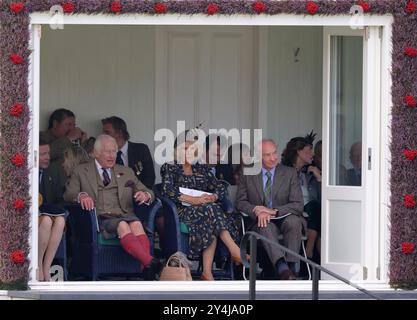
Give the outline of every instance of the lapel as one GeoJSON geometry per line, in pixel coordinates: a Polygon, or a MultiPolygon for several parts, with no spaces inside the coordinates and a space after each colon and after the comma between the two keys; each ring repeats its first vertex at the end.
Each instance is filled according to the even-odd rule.
{"type": "Polygon", "coordinates": [[[125,179],[123,178],[124,174],[124,173],[117,168],[113,166],[112,171],[112,178],[115,179],[118,189],[118,195],[120,204],[122,204],[122,199],[124,188],[125,179]]]}
{"type": "MultiPolygon", "coordinates": [[[[128,157],[128,165],[130,168],[134,168],[134,165],[136,160],[134,157],[135,153],[134,152],[134,148],[132,147],[132,143],[128,141],[128,153],[127,151],[128,157]]],[[[132,170],[135,170],[136,173],[136,170],[134,169],[132,170]]]]}
{"type": "Polygon", "coordinates": [[[261,200],[262,203],[264,198],[263,182],[262,169],[261,171],[258,175],[254,176],[255,180],[255,188],[257,189],[259,196],[261,200]]]}
{"type": "Polygon", "coordinates": [[[91,188],[92,188],[93,191],[96,199],[98,198],[98,184],[103,184],[103,182],[97,177],[98,173],[95,161],[93,159],[86,168],[87,174],[86,176],[91,188]]]}
{"type": "Polygon", "coordinates": [[[39,186],[39,193],[41,193],[44,199],[43,198],[44,203],[48,203],[49,201],[50,195],[51,195],[53,190],[51,190],[52,186],[52,184],[51,183],[47,183],[47,181],[51,179],[47,169],[44,169],[42,174],[42,178],[41,182],[39,186]]]}
{"type": "Polygon", "coordinates": [[[277,165],[274,176],[272,187],[272,201],[274,201],[274,200],[278,194],[281,187],[284,181],[284,174],[282,169],[281,171],[281,165],[277,165]]]}

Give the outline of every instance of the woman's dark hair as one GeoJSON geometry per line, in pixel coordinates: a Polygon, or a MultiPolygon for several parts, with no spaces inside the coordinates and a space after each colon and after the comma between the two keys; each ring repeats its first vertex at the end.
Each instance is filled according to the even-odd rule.
{"type": "Polygon", "coordinates": [[[54,121],[56,121],[59,123],[60,123],[66,118],[71,117],[75,118],[75,114],[72,111],[62,108],[54,111],[49,118],[48,129],[52,129],[54,121]]]}
{"type": "Polygon", "coordinates": [[[82,146],[87,153],[88,154],[92,153],[94,149],[94,146],[96,139],[95,137],[91,137],[82,143],[82,146]]]}
{"type": "Polygon", "coordinates": [[[287,144],[282,154],[282,159],[281,161],[283,165],[289,166],[293,167],[297,159],[298,153],[298,151],[303,149],[307,146],[309,146],[313,147],[313,143],[316,135],[312,132],[304,137],[296,137],[291,139],[287,144]]]}
{"type": "Polygon", "coordinates": [[[124,140],[127,141],[130,139],[130,135],[128,131],[127,132],[127,127],[126,122],[122,119],[118,117],[114,116],[109,117],[101,120],[103,125],[107,124],[111,124],[114,130],[122,133],[123,137],[124,140]]]}

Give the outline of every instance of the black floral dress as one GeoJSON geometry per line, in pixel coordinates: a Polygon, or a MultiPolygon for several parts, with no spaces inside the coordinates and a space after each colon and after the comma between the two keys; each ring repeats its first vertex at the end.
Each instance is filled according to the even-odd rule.
{"type": "Polygon", "coordinates": [[[161,167],[162,187],[162,194],[174,201],[178,209],[180,221],[187,225],[189,232],[189,249],[188,256],[192,259],[199,259],[203,250],[210,246],[214,238],[218,237],[222,230],[227,230],[235,241],[238,239],[238,232],[232,218],[227,215],[222,209],[220,203],[227,193],[225,186],[219,182],[210,170],[207,165],[197,164],[192,166],[193,175],[185,175],[181,164],[165,164],[161,167]],[[212,193],[218,196],[218,202],[194,206],[184,206],[179,199],[181,195],[179,187],[189,188],[212,193]]]}

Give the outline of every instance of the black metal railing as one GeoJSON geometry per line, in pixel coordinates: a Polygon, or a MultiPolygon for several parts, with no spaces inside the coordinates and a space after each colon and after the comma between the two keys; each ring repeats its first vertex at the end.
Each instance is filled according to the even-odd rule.
{"type": "Polygon", "coordinates": [[[355,284],[335,273],[323,267],[308,259],[289,249],[277,242],[271,240],[253,231],[250,231],[245,233],[242,239],[240,247],[242,261],[245,266],[250,268],[249,271],[249,300],[256,300],[256,279],[257,267],[256,269],[257,261],[257,241],[262,240],[279,248],[286,253],[298,258],[312,267],[312,300],[319,300],[319,271],[323,272],[349,285],[376,300],[382,300],[381,298],[355,284]],[[246,250],[248,241],[250,241],[250,262],[246,258],[246,250]]]}

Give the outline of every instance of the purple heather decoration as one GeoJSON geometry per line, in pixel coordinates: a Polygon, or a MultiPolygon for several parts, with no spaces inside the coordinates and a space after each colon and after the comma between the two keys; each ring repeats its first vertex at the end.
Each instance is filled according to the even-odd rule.
{"type": "MultiPolygon", "coordinates": [[[[24,1],[8,0],[0,0],[0,79],[0,105],[1,111],[0,134],[0,178],[2,182],[0,196],[0,287],[8,285],[27,286],[29,259],[18,259],[22,264],[11,261],[10,257],[15,251],[29,253],[30,193],[28,175],[30,171],[25,160],[23,167],[16,167],[9,161],[15,154],[28,155],[29,128],[30,112],[24,112],[17,117],[10,114],[11,106],[28,101],[28,71],[30,52],[28,47],[29,39],[29,14],[33,12],[49,12],[51,6],[67,2],[73,4],[74,11],[68,14],[111,14],[113,0],[28,0],[24,1]],[[10,64],[10,55],[17,53],[24,59],[21,64],[10,64]],[[14,209],[13,202],[17,197],[26,203],[23,209],[14,209]],[[13,2],[14,11],[10,9],[13,2]]],[[[393,99],[391,128],[392,132],[391,153],[391,226],[390,261],[389,274],[391,286],[400,287],[417,287],[417,255],[405,254],[399,249],[403,243],[417,240],[417,208],[408,209],[403,205],[404,196],[417,191],[417,172],[414,161],[410,161],[404,155],[404,149],[417,150],[417,109],[404,106],[404,96],[417,97],[417,60],[403,53],[405,48],[417,48],[417,16],[415,0],[316,0],[317,10],[314,15],[331,15],[348,14],[353,4],[360,4],[370,10],[364,14],[375,15],[390,14],[394,16],[392,63],[392,95],[393,99]]],[[[207,6],[211,3],[216,5],[215,15],[229,15],[238,14],[257,15],[253,8],[255,1],[199,0],[184,1],[163,1],[166,7],[166,14],[176,13],[186,15],[200,14],[208,15],[207,6]]],[[[272,1],[264,0],[265,9],[260,15],[274,15],[282,13],[302,15],[309,15],[306,4],[312,0],[296,0],[272,1]]],[[[120,4],[118,14],[134,13],[155,15],[155,1],[131,0],[119,0],[120,4]]]]}

